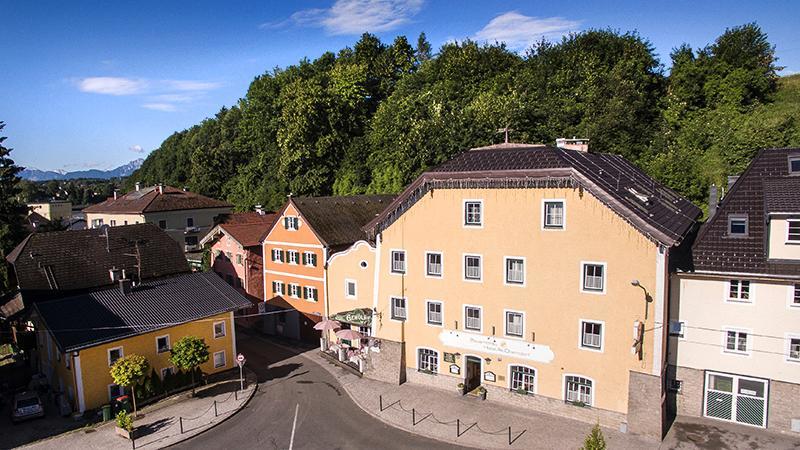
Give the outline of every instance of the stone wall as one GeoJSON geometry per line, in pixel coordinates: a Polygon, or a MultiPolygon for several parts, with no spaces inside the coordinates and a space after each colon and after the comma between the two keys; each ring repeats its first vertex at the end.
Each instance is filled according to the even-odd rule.
{"type": "Polygon", "coordinates": [[[662,379],[658,376],[634,371],[630,371],[628,387],[628,432],[656,439],[660,441],[663,435],[666,406],[662,394],[662,379]]]}
{"type": "Polygon", "coordinates": [[[674,367],[675,374],[674,379],[682,381],[682,385],[681,392],[670,394],[675,396],[675,404],[677,415],[695,416],[696,417],[702,416],[703,410],[704,384],[704,371],[685,367],[674,367]]]}
{"type": "Polygon", "coordinates": [[[787,383],[773,380],[770,383],[768,418],[768,429],[776,431],[800,436],[800,433],[792,432],[791,427],[792,419],[796,420],[800,420],[800,384],[787,383]]]}
{"type": "Polygon", "coordinates": [[[405,380],[405,369],[404,344],[386,339],[381,339],[380,351],[370,351],[368,356],[364,377],[394,384],[402,384],[405,380]]]}

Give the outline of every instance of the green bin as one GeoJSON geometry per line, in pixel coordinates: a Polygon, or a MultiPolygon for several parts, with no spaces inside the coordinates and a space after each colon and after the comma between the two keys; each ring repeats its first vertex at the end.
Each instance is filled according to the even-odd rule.
{"type": "Polygon", "coordinates": [[[111,420],[112,416],[111,411],[111,405],[103,405],[102,409],[103,421],[107,421],[111,420]]]}

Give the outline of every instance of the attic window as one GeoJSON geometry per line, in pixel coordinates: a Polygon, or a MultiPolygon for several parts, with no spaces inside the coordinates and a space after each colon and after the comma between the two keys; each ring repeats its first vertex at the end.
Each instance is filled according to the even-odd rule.
{"type": "Polygon", "coordinates": [[[728,235],[735,237],[742,237],[748,235],[748,216],[745,214],[740,214],[736,215],[728,215],[728,235]]]}
{"type": "Polygon", "coordinates": [[[648,203],[650,199],[649,196],[646,195],[639,192],[635,189],[633,188],[628,188],[628,191],[633,195],[640,201],[643,203],[648,203]]]}
{"type": "Polygon", "coordinates": [[[788,160],[789,168],[789,173],[792,174],[800,174],[800,155],[796,155],[792,156],[789,156],[788,160]]]}
{"type": "Polygon", "coordinates": [[[284,218],[284,225],[285,229],[294,231],[299,229],[299,221],[298,217],[294,216],[287,216],[285,217],[284,218]]]}

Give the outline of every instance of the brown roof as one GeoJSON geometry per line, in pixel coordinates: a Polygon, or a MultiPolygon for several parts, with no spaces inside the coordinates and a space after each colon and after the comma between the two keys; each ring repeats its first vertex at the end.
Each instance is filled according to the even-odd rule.
{"type": "Polygon", "coordinates": [[[766,228],[767,220],[765,211],[780,212],[800,212],[798,176],[788,176],[788,158],[791,154],[800,156],[800,148],[774,148],[761,150],[721,202],[716,212],[701,229],[694,243],[692,251],[694,270],[702,271],[752,273],[771,275],[800,276],[800,263],[786,261],[768,260],[766,251],[768,235],[766,228]],[[729,214],[746,214],[748,218],[748,235],[744,237],[728,237],[728,219],[729,214]]]}
{"type": "Polygon", "coordinates": [[[298,197],[290,200],[321,240],[323,244],[336,251],[359,240],[366,239],[366,235],[362,228],[384,210],[395,197],[394,195],[356,195],[352,196],[314,197],[298,197]]]}
{"type": "Polygon", "coordinates": [[[274,213],[272,212],[264,212],[263,214],[253,211],[245,212],[222,214],[218,217],[217,223],[222,224],[236,224],[259,223],[267,223],[271,225],[274,221],[274,218],[270,216],[274,213]]]}
{"type": "Polygon", "coordinates": [[[31,234],[24,240],[6,257],[14,267],[20,289],[24,291],[71,291],[95,288],[112,284],[108,269],[125,269],[129,277],[137,278],[136,244],[138,241],[141,258],[141,280],[188,272],[189,268],[179,244],[153,224],[136,224],[125,226],[31,234]]]}
{"type": "Polygon", "coordinates": [[[163,195],[157,186],[153,186],[132,191],[115,199],[109,198],[102,202],[83,209],[85,213],[128,213],[139,214],[149,212],[201,209],[212,208],[228,208],[232,206],[225,202],[198,194],[169,186],[163,186],[163,195]]]}
{"type": "Polygon", "coordinates": [[[221,224],[218,226],[244,247],[256,246],[260,245],[261,240],[271,227],[277,217],[277,214],[271,213],[264,216],[271,220],[252,223],[221,224]]]}
{"type": "Polygon", "coordinates": [[[482,147],[466,151],[420,176],[384,211],[364,228],[372,235],[387,227],[427,191],[434,188],[453,189],[469,187],[511,188],[564,187],[581,187],[586,189],[645,235],[658,242],[671,246],[681,241],[701,214],[701,210],[686,199],[652,179],[634,165],[618,155],[570,150],[547,146],[508,143],[482,147]]]}

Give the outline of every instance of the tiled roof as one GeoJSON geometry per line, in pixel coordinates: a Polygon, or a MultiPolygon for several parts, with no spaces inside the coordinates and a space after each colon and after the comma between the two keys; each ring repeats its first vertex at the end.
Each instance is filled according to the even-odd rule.
{"type": "Polygon", "coordinates": [[[253,211],[245,212],[222,214],[218,217],[217,223],[222,224],[236,224],[259,223],[269,223],[270,225],[274,222],[274,218],[271,216],[274,212],[264,212],[263,214],[253,211]]]}
{"type": "Polygon", "coordinates": [[[153,224],[136,224],[125,226],[31,234],[7,256],[8,261],[13,264],[20,289],[28,291],[68,291],[97,288],[111,284],[109,268],[125,269],[128,275],[135,278],[138,274],[136,252],[137,241],[141,258],[141,275],[143,280],[188,272],[189,268],[178,243],[153,224]]]}
{"type": "Polygon", "coordinates": [[[136,191],[132,191],[115,199],[109,198],[102,202],[83,209],[84,213],[125,213],[138,214],[152,212],[217,208],[230,208],[231,204],[195,193],[164,185],[162,194],[157,186],[152,186],[136,191]]]}
{"type": "MultiPolygon", "coordinates": [[[[62,351],[72,351],[180,324],[203,319],[219,314],[252,306],[251,302],[213,272],[187,274],[146,282],[136,287],[126,296],[119,287],[96,291],[72,297],[37,303],[35,307],[62,351]]],[[[208,327],[213,327],[209,320],[208,327]]]]}
{"type": "Polygon", "coordinates": [[[379,216],[365,227],[373,234],[389,225],[423,193],[432,188],[488,187],[512,188],[558,186],[580,186],[588,190],[642,233],[663,244],[672,246],[680,242],[700,215],[702,211],[686,199],[652,179],[619,155],[569,150],[541,145],[511,144],[500,144],[469,150],[421,175],[379,216]]]}
{"type": "Polygon", "coordinates": [[[353,196],[315,197],[304,197],[292,198],[291,201],[327,247],[337,251],[343,246],[347,246],[359,240],[365,239],[366,235],[362,228],[379,214],[396,197],[392,195],[357,195],[353,196]]]}
{"type": "Polygon", "coordinates": [[[223,232],[231,237],[244,247],[258,246],[264,237],[270,229],[278,216],[276,213],[268,213],[260,214],[253,212],[228,214],[221,217],[221,222],[215,227],[201,240],[201,244],[204,245],[214,240],[223,232]]]}
{"type": "Polygon", "coordinates": [[[701,271],[751,273],[770,275],[780,275],[800,276],[800,264],[794,263],[768,260],[766,250],[767,240],[765,211],[780,212],[791,212],[798,211],[800,192],[797,176],[788,176],[788,155],[800,155],[800,148],[762,149],[722,200],[716,212],[700,230],[693,246],[692,255],[694,270],[701,271]],[[727,219],[730,214],[748,214],[748,235],[744,237],[729,237],[727,219]]]}

